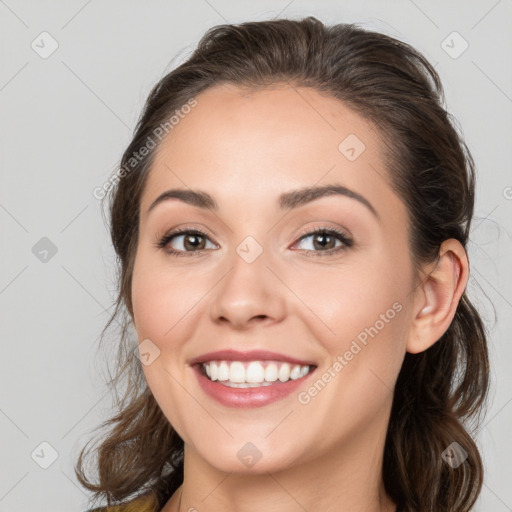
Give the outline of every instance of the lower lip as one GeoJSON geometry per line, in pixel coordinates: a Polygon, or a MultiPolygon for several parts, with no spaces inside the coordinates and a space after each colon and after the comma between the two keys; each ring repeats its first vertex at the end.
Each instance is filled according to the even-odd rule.
{"type": "Polygon", "coordinates": [[[198,378],[199,383],[205,393],[216,400],[223,405],[230,407],[246,408],[261,407],[273,403],[282,399],[293,393],[314,372],[315,367],[306,375],[298,379],[288,381],[283,383],[279,381],[269,386],[265,386],[249,388],[234,388],[221,384],[216,381],[212,381],[201,373],[200,365],[194,365],[193,368],[198,378]]]}

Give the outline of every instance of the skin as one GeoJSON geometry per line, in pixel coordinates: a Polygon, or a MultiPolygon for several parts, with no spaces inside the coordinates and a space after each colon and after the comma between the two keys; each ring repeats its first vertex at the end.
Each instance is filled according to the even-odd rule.
{"type": "MultiPolygon", "coordinates": [[[[468,279],[467,254],[458,242],[450,239],[441,245],[439,261],[423,267],[420,276],[415,275],[408,242],[406,206],[390,187],[378,130],[339,101],[312,90],[281,85],[249,93],[231,85],[216,86],[197,96],[198,105],[162,140],[141,199],[140,230],[132,284],[133,318],[140,343],[147,338],[159,348],[161,355],[143,369],[148,384],[163,413],[185,442],[185,483],[170,499],[163,511],[274,511],[390,512],[397,509],[382,485],[382,456],[395,382],[406,352],[419,353],[437,341],[449,326],[468,279]],[[297,393],[308,390],[318,377],[308,379],[298,392],[265,407],[242,409],[225,407],[204,394],[188,361],[202,353],[227,348],[242,350],[266,349],[317,362],[316,376],[323,375],[366,327],[373,326],[396,302],[402,308],[307,405],[299,402],[297,393]],[[277,208],[279,194],[307,186],[337,183],[365,196],[379,216],[353,198],[331,195],[286,212],[277,208]],[[209,239],[202,239],[201,254],[177,257],[154,245],[171,229],[184,227],[205,230],[209,239]],[[201,190],[213,195],[219,206],[217,213],[203,210],[175,199],[162,202],[148,214],[148,207],[162,192],[172,188],[201,190]],[[341,229],[353,238],[353,245],[331,255],[323,254],[314,235],[300,241],[301,233],[326,226],[341,229]],[[355,134],[367,147],[355,161],[348,160],[337,147],[349,134],[355,134]],[[250,234],[264,250],[250,265],[237,254],[236,247],[250,234]],[[263,456],[252,468],[241,463],[236,453],[248,442],[252,442],[263,456]]],[[[166,247],[186,251],[183,236],[177,236],[166,247]]]]}

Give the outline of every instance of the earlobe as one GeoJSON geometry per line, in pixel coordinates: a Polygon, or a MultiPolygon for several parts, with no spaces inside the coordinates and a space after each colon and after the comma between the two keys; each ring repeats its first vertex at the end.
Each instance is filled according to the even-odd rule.
{"type": "Polygon", "coordinates": [[[466,252],[463,246],[456,239],[449,239],[442,243],[439,250],[439,257],[433,269],[425,273],[422,284],[416,288],[414,297],[413,318],[406,346],[407,352],[412,353],[419,353],[426,350],[439,340],[450,326],[467,283],[469,270],[469,266],[466,252]]]}

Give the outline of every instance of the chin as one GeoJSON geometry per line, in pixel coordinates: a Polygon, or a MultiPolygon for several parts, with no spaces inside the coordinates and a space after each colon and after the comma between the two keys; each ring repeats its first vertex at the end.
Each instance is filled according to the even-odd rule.
{"type": "Polygon", "coordinates": [[[241,475],[252,475],[273,473],[288,469],[295,461],[291,454],[277,451],[275,446],[268,444],[264,447],[255,443],[249,441],[241,443],[229,443],[225,444],[217,450],[204,452],[198,451],[199,455],[210,465],[219,471],[241,475]]]}

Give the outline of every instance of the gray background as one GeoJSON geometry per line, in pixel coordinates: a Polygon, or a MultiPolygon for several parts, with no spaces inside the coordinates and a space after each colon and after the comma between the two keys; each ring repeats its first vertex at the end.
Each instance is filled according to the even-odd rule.
{"type": "Polygon", "coordinates": [[[0,512],[18,512],[30,510],[79,512],[88,508],[88,493],[79,487],[73,472],[74,459],[93,428],[110,415],[111,400],[103,383],[102,357],[98,353],[99,334],[111,310],[115,287],[113,252],[93,188],[102,185],[118,163],[151,86],[190,52],[202,34],[213,25],[283,16],[296,18],[311,14],[326,22],[361,22],[363,26],[389,34],[415,46],[436,66],[445,87],[448,109],[457,117],[477,165],[479,177],[475,220],[469,248],[471,263],[470,294],[483,311],[490,334],[490,348],[493,367],[493,387],[487,416],[479,436],[488,473],[477,510],[488,512],[512,511],[512,428],[512,347],[510,340],[512,298],[511,245],[512,181],[511,169],[512,67],[510,58],[512,7],[511,0],[453,1],[275,1],[193,0],[189,2],[76,0],[65,2],[0,0],[0,163],[1,177],[0,200],[1,249],[0,274],[1,355],[0,360],[0,512]],[[58,50],[48,56],[54,38],[58,50]],[[466,40],[470,46],[459,56],[466,40]],[[59,454],[52,464],[53,449],[59,454]]]}

